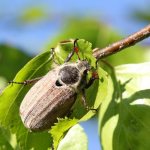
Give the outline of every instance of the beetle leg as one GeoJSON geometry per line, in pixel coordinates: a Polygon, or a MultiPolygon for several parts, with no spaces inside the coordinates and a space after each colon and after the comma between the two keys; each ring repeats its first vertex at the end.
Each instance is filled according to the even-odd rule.
{"type": "Polygon", "coordinates": [[[86,99],[85,90],[83,88],[82,93],[82,100],[83,104],[87,111],[92,110],[92,111],[96,111],[98,110],[90,107],[89,107],[87,103],[86,104],[86,99]]]}
{"type": "Polygon", "coordinates": [[[95,79],[99,79],[98,74],[95,70],[94,72],[93,70],[92,75],[90,79],[86,85],[85,87],[86,89],[90,87],[93,83],[95,80],[95,79]]]}
{"type": "Polygon", "coordinates": [[[82,93],[82,100],[83,104],[87,111],[88,109],[89,111],[89,107],[87,103],[86,102],[85,90],[83,88],[82,93]]]}
{"type": "Polygon", "coordinates": [[[26,80],[22,82],[10,81],[9,80],[9,84],[15,84],[13,83],[18,84],[23,84],[24,85],[33,84],[40,80],[42,77],[39,77],[34,79],[28,80],[26,80]]]}
{"type": "Polygon", "coordinates": [[[76,52],[77,55],[79,60],[80,60],[80,58],[78,52],[78,47],[76,46],[77,42],[78,39],[75,39],[74,42],[73,50],[71,52],[68,56],[65,61],[65,63],[70,61],[75,52],[76,52]]]}

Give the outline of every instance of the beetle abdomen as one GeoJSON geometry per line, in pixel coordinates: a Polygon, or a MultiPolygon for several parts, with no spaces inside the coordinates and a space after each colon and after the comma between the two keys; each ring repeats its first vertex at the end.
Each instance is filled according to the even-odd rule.
{"type": "Polygon", "coordinates": [[[48,129],[56,122],[57,122],[57,118],[62,117],[63,117],[67,114],[74,103],[76,98],[76,93],[73,89],[68,86],[65,85],[59,86],[56,85],[58,70],[56,69],[51,71],[44,77],[33,86],[26,95],[21,104],[20,109],[20,115],[23,122],[26,127],[33,131],[40,131],[48,129]]]}

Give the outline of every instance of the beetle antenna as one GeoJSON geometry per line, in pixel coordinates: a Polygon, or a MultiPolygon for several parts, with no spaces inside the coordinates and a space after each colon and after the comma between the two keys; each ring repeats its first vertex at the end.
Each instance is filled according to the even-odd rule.
{"type": "Polygon", "coordinates": [[[78,51],[79,53],[79,47],[78,49],[77,43],[78,39],[75,39],[74,42],[74,52],[77,54],[79,61],[80,59],[78,51]]]}
{"type": "Polygon", "coordinates": [[[55,55],[55,48],[51,48],[50,52],[51,50],[51,57],[53,61],[56,65],[60,65],[59,61],[56,62],[55,57],[54,59],[55,55]]]}
{"type": "Polygon", "coordinates": [[[79,61],[80,59],[78,52],[79,50],[77,44],[77,40],[79,39],[75,39],[74,42],[73,49],[66,59],[65,62],[65,63],[70,61],[70,60],[74,54],[75,52],[77,54],[79,61]]]}

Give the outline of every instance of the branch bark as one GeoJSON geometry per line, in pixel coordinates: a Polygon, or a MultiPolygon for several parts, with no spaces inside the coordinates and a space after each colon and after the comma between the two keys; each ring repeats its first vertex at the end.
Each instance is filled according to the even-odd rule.
{"type": "Polygon", "coordinates": [[[93,56],[98,60],[110,55],[111,55],[120,51],[128,47],[132,46],[141,41],[149,37],[150,35],[150,25],[149,25],[145,27],[139,31],[129,36],[122,40],[112,44],[112,45],[109,46],[102,49],[98,48],[93,49],[93,56]]]}

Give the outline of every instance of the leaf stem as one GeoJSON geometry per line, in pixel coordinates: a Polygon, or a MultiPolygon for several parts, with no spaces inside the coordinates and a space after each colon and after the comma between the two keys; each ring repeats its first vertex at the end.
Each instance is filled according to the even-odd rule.
{"type": "Polygon", "coordinates": [[[141,41],[149,37],[150,35],[150,23],[149,25],[145,27],[137,32],[127,37],[126,38],[119,41],[110,45],[111,46],[106,47],[102,49],[98,48],[93,49],[93,56],[98,60],[113,54],[118,52],[128,47],[132,46],[141,41]]]}

